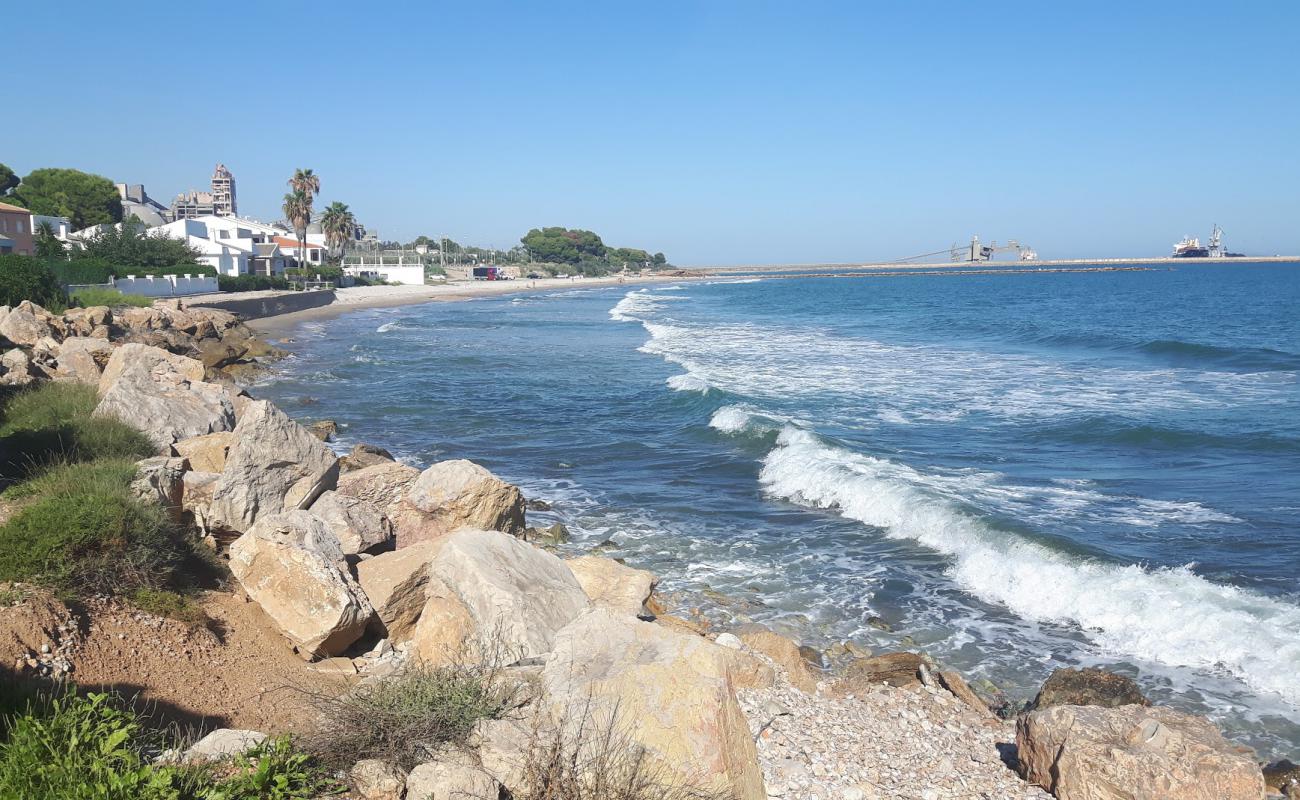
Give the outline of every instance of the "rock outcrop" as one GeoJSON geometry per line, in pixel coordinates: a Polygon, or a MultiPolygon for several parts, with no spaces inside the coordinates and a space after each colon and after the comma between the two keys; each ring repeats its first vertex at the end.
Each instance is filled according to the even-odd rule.
{"type": "Polygon", "coordinates": [[[1089,667],[1080,669],[1056,669],[1044,683],[1030,708],[1039,709],[1057,705],[1086,705],[1106,707],[1116,707],[1126,705],[1150,705],[1135,681],[1126,676],[1101,669],[1089,667]]]}
{"type": "Polygon", "coordinates": [[[341,474],[337,482],[337,490],[339,494],[367,501],[392,520],[396,520],[400,514],[402,501],[420,474],[420,470],[395,462],[382,462],[373,465],[341,474]]]}
{"type": "Polygon", "coordinates": [[[55,332],[50,325],[52,315],[40,306],[24,300],[0,317],[0,336],[18,346],[32,347],[43,338],[50,337],[55,332]]]}
{"type": "Polygon", "coordinates": [[[68,337],[60,344],[55,360],[56,369],[63,376],[91,385],[98,386],[104,368],[111,359],[115,348],[108,340],[94,337],[68,337]]]}
{"type": "Polygon", "coordinates": [[[188,461],[191,469],[198,471],[219,473],[224,469],[228,452],[236,440],[232,432],[224,431],[178,440],[172,444],[171,451],[176,456],[184,458],[188,461]]]}
{"type": "Polygon", "coordinates": [[[235,423],[233,399],[226,387],[202,381],[202,366],[192,360],[140,345],[125,345],[114,351],[104,370],[99,382],[100,402],[93,414],[118,418],[140,428],[163,453],[170,452],[170,447],[176,440],[233,428],[235,423]]]}
{"type": "Polygon", "coordinates": [[[444,582],[469,611],[480,634],[497,641],[515,660],[537,656],[550,652],[555,634],[589,606],[589,600],[569,568],[557,557],[500,532],[462,529],[444,538],[432,565],[433,574],[444,582]]]}
{"type": "Polygon", "coordinates": [[[654,617],[645,607],[657,582],[653,573],[628,567],[612,559],[589,555],[565,560],[565,563],[571,570],[589,599],[597,606],[609,608],[636,617],[654,617]]]}
{"type": "Polygon", "coordinates": [[[924,658],[918,654],[909,652],[896,652],[855,660],[846,667],[843,674],[831,687],[832,696],[860,695],[872,690],[873,685],[882,684],[897,687],[913,686],[921,683],[921,670],[926,667],[924,658]]]}
{"type": "Polygon", "coordinates": [[[422,472],[408,490],[394,519],[399,546],[435,538],[464,527],[515,534],[524,531],[524,499],[518,488],[499,479],[483,467],[466,460],[453,460],[436,463],[422,472]]]}
{"type": "Polygon", "coordinates": [[[349,454],[341,458],[341,470],[345,472],[395,461],[394,457],[387,449],[377,446],[364,443],[360,443],[353,446],[349,454]]]}
{"type": "Polygon", "coordinates": [[[263,610],[305,659],[339,655],[363,634],[374,612],[365,594],[347,572],[343,553],[334,534],[323,521],[307,512],[293,511],[287,513],[262,515],[247,531],[230,545],[230,570],[244,590],[263,610]]]}
{"type": "Polygon", "coordinates": [[[1132,705],[1114,707],[1058,705],[1024,714],[1018,722],[1016,740],[1020,764],[1026,779],[1052,792],[1060,800],[1260,800],[1264,792],[1264,778],[1254,760],[1226,741],[1215,726],[1203,718],[1163,708],[1132,705]]]}
{"type": "Polygon", "coordinates": [[[364,759],[355,763],[349,772],[349,777],[355,790],[362,800],[403,800],[406,784],[406,775],[395,765],[379,759],[364,759]]]}
{"type": "Polygon", "coordinates": [[[263,515],[308,508],[322,493],[335,487],[338,475],[337,459],[331,450],[268,401],[253,401],[245,408],[234,431],[235,441],[229,451],[209,508],[209,523],[235,531],[245,531],[263,515]]]}
{"type": "Polygon", "coordinates": [[[747,647],[766,656],[783,669],[792,685],[806,693],[815,693],[818,681],[799,651],[799,647],[794,641],[768,630],[754,630],[741,633],[739,638],[747,647]]]}
{"type": "Polygon", "coordinates": [[[406,797],[424,800],[493,800],[498,797],[499,787],[495,780],[480,768],[466,761],[445,759],[417,765],[406,777],[406,797]]]}
{"type": "Polygon", "coordinates": [[[609,609],[594,608],[586,612],[555,635],[554,649],[541,673],[545,699],[561,724],[573,724],[572,716],[589,712],[601,726],[617,715],[615,723],[632,741],[643,747],[653,761],[685,782],[743,800],[762,800],[766,797],[754,742],[735,696],[726,655],[719,647],[699,637],[679,634],[656,624],[640,621],[609,609]]]}

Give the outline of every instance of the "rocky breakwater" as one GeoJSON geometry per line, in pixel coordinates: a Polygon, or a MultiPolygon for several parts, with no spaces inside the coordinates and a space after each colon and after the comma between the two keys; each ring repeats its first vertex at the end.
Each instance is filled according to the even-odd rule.
{"type": "Polygon", "coordinates": [[[210,380],[241,379],[282,353],[254,336],[235,314],[215,309],[186,308],[179,300],[157,301],[151,308],[105,307],[74,308],[58,315],[26,300],[14,307],[0,306],[0,386],[24,386],[39,380],[74,380],[96,385],[116,345],[132,343],[157,348],[199,361],[203,376],[210,380]]]}
{"type": "MultiPolygon", "coordinates": [[[[350,771],[361,797],[527,797],[535,788],[532,764],[539,729],[573,741],[585,730],[612,729],[660,779],[718,798],[920,798],[1038,798],[1235,800],[1264,797],[1263,776],[1250,754],[1234,749],[1206,720],[1147,705],[1134,686],[1106,672],[1053,675],[1032,708],[1014,722],[998,719],[957,674],[918,653],[876,653],[845,646],[836,672],[825,670],[827,659],[777,632],[753,626],[720,632],[668,615],[652,574],[591,554],[565,560],[531,542],[520,491],[471,461],[445,461],[421,470],[393,461],[381,448],[363,447],[343,458],[273,405],[208,380],[203,362],[136,342],[113,347],[99,374],[100,413],[118,415],[144,429],[160,452],[139,464],[138,490],[205,532],[211,546],[227,557],[233,580],[281,636],[266,646],[287,649],[315,667],[362,686],[409,671],[486,658],[525,690],[513,716],[480,720],[465,751],[433,753],[416,767],[366,758],[350,771]]],[[[577,763],[605,764],[579,744],[577,763]]]]}

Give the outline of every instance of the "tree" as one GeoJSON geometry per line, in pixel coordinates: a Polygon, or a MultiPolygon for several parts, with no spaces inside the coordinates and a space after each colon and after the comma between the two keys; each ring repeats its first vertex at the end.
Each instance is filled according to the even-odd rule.
{"type": "Polygon", "coordinates": [[[42,221],[37,227],[35,234],[35,253],[39,258],[48,259],[63,259],[66,255],[65,243],[58,238],[52,225],[47,221],[42,221]]]}
{"type": "Polygon", "coordinates": [[[185,241],[164,236],[150,236],[145,233],[145,226],[133,214],[118,227],[109,228],[100,232],[84,242],[84,250],[78,254],[78,258],[100,259],[119,268],[167,267],[179,265],[197,265],[200,254],[185,241]]]}
{"type": "Polygon", "coordinates": [[[341,257],[345,246],[355,236],[356,224],[355,218],[346,204],[336,201],[323,211],[321,217],[322,228],[326,237],[326,244],[330,249],[333,256],[337,250],[337,255],[341,257]]]}
{"type": "Polygon", "coordinates": [[[0,255],[0,305],[15,306],[25,299],[49,309],[61,311],[67,300],[65,292],[50,268],[38,259],[29,256],[11,255],[0,255]]]}
{"type": "Polygon", "coordinates": [[[667,260],[665,256],[662,252],[658,252],[654,254],[653,259],[654,266],[663,266],[667,264],[667,260]]]}
{"type": "Polygon", "coordinates": [[[302,191],[296,190],[284,196],[283,209],[286,220],[293,226],[298,240],[300,251],[300,260],[306,262],[306,230],[311,222],[311,198],[302,191]]]}
{"type": "Polygon", "coordinates": [[[522,244],[527,247],[535,261],[576,264],[585,259],[601,259],[605,257],[607,249],[598,235],[590,231],[577,229],[571,230],[560,227],[549,227],[540,229],[533,229],[521,239],[522,244]]]}
{"type": "Polygon", "coordinates": [[[122,221],[123,210],[117,189],[109,179],[72,169],[46,168],[35,170],[22,179],[21,183],[4,200],[28,208],[33,214],[68,217],[76,230],[95,225],[122,221]]]}
{"type": "Polygon", "coordinates": [[[320,177],[315,175],[312,169],[297,168],[292,178],[287,183],[293,192],[300,192],[306,197],[309,210],[314,197],[320,192],[320,177]]]}
{"type": "Polygon", "coordinates": [[[13,170],[4,164],[0,163],[0,196],[6,196],[11,189],[16,187],[20,184],[20,180],[13,170]]]}

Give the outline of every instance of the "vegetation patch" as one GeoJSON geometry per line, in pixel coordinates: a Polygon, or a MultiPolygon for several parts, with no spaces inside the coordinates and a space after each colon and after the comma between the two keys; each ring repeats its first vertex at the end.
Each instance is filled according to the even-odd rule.
{"type": "Polygon", "coordinates": [[[99,398],[95,387],[77,383],[49,382],[34,389],[17,394],[6,403],[0,417],[0,483],[17,481],[36,475],[54,466],[100,459],[124,459],[135,461],[155,454],[156,448],[143,433],[117,419],[92,417],[99,398]]]}
{"type": "Polygon", "coordinates": [[[67,695],[27,703],[23,711],[6,717],[9,734],[0,744],[0,797],[28,800],[305,800],[333,793],[338,785],[327,778],[310,757],[296,750],[287,737],[268,740],[255,749],[224,764],[192,766],[153,763],[151,757],[175,743],[145,728],[136,712],[120,707],[108,694],[67,695]]]}
{"type": "Polygon", "coordinates": [[[309,697],[322,716],[318,732],[306,744],[326,764],[342,768],[366,757],[392,761],[407,770],[430,759],[443,745],[464,743],[479,720],[498,718],[518,705],[518,690],[501,679],[500,669],[494,666],[469,666],[459,664],[434,668],[412,667],[390,678],[365,685],[341,697],[315,693],[309,697]]]}
{"type": "Polygon", "coordinates": [[[59,280],[47,265],[40,260],[27,256],[0,253],[0,305],[15,306],[26,299],[56,313],[65,310],[68,299],[59,280]]]}
{"type": "Polygon", "coordinates": [[[125,294],[115,289],[97,288],[80,288],[69,293],[71,302],[82,307],[105,306],[114,307],[123,306],[148,307],[152,305],[153,299],[140,295],[125,294]]]}

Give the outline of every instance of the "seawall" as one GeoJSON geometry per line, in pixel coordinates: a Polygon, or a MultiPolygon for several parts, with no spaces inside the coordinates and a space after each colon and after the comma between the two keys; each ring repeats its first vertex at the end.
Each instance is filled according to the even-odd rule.
{"type": "Polygon", "coordinates": [[[335,301],[335,291],[331,289],[314,291],[266,293],[259,296],[227,300],[202,300],[193,304],[197,307],[216,308],[234,313],[246,320],[258,319],[328,306],[335,301]]]}

